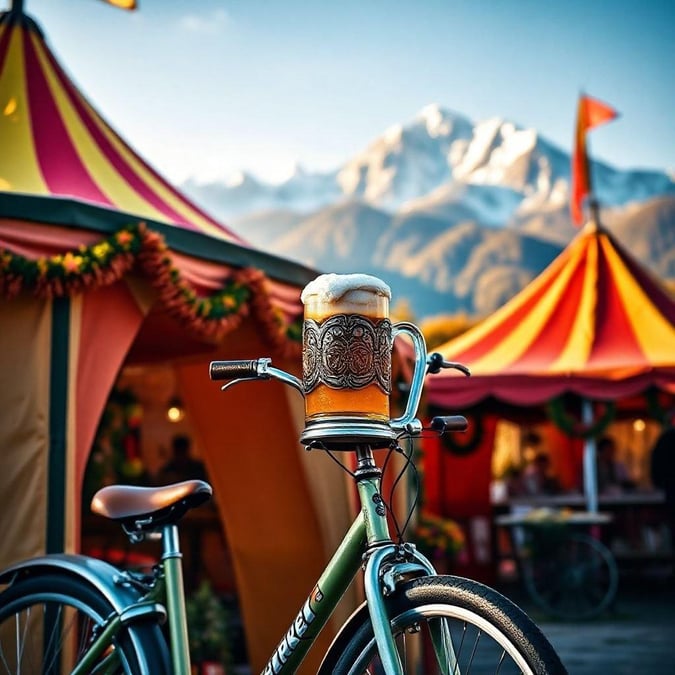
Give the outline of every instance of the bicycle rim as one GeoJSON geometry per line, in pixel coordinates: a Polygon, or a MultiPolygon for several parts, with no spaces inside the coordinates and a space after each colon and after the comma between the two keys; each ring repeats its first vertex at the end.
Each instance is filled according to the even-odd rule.
{"type": "MultiPolygon", "coordinates": [[[[78,579],[59,574],[32,577],[17,581],[0,595],[0,675],[30,675],[37,674],[54,675],[71,672],[82,659],[94,637],[98,635],[106,617],[112,612],[112,607],[99,593],[78,579]]],[[[110,673],[132,675],[139,672],[138,659],[128,633],[124,631],[115,639],[101,657],[87,669],[89,673],[110,673]]],[[[146,645],[161,656],[152,627],[138,627],[138,634],[146,645]]],[[[160,660],[153,658],[157,664],[157,673],[164,672],[160,660]]]]}
{"type": "MultiPolygon", "coordinates": [[[[396,643],[405,673],[422,673],[429,675],[444,673],[458,674],[469,673],[480,674],[497,673],[504,675],[514,673],[535,674],[524,657],[507,637],[487,621],[466,609],[438,604],[432,604],[412,609],[396,618],[392,623],[396,643]],[[439,656],[433,646],[432,631],[441,628],[442,620],[449,630],[451,648],[446,651],[444,656],[439,656]]],[[[373,639],[353,666],[352,673],[382,673],[373,639]]]]}
{"type": "MultiPolygon", "coordinates": [[[[565,670],[550,644],[531,620],[512,603],[494,590],[472,581],[455,577],[430,577],[416,580],[407,585],[387,602],[392,632],[404,673],[420,675],[484,675],[491,674],[508,675],[523,673],[529,675],[562,674],[565,670]]],[[[360,625],[347,630],[345,635],[337,639],[327,656],[321,671],[344,675],[379,674],[383,673],[372,631],[368,619],[362,616],[360,625]]]]}

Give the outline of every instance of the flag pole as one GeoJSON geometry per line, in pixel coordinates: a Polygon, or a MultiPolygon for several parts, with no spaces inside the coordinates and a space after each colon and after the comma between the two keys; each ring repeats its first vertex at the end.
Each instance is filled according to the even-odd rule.
{"type": "Polygon", "coordinates": [[[588,202],[589,207],[590,215],[589,221],[594,224],[597,228],[601,228],[600,217],[599,218],[600,207],[599,202],[591,192],[588,202]]]}
{"type": "Polygon", "coordinates": [[[598,230],[601,226],[600,219],[600,204],[594,192],[594,185],[592,173],[592,166],[589,140],[587,134],[584,140],[584,159],[586,166],[586,175],[588,196],[586,202],[588,206],[589,214],[589,222],[593,224],[598,230]]]}
{"type": "Polygon", "coordinates": [[[577,122],[575,132],[575,142],[572,156],[570,208],[573,222],[580,227],[584,221],[584,206],[588,203],[591,220],[598,224],[599,208],[593,192],[590,155],[588,148],[587,132],[615,118],[618,113],[610,106],[581,92],[579,99],[577,113],[577,122]]]}
{"type": "MultiPolygon", "coordinates": [[[[598,492],[596,448],[596,442],[594,437],[590,436],[584,441],[583,460],[583,473],[584,493],[587,511],[593,513],[598,513],[598,492]]],[[[582,422],[586,425],[590,426],[594,420],[593,406],[589,399],[583,397],[582,402],[582,422]]]]}

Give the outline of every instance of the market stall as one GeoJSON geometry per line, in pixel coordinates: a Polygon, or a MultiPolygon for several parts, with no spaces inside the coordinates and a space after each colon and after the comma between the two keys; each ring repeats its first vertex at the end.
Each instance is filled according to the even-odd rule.
{"type": "MultiPolygon", "coordinates": [[[[519,470],[528,458],[522,455],[524,437],[535,428],[561,481],[561,489],[592,511],[602,507],[607,495],[598,495],[595,474],[595,439],[604,434],[612,435],[620,446],[630,442],[634,451],[640,450],[640,472],[631,499],[638,499],[642,489],[649,489],[646,454],[675,395],[675,304],[661,283],[635,261],[606,229],[590,221],[556,260],[511,301],[475,327],[439,348],[446,359],[468,364],[472,372],[471,378],[458,377],[448,370],[427,380],[428,405],[446,411],[467,411],[473,422],[467,438],[427,444],[427,474],[453,476],[453,483],[441,484],[433,479],[426,487],[427,498],[437,508],[453,516],[454,508],[466,508],[455,495],[455,482],[471,496],[472,510],[487,517],[491,511],[491,493],[494,478],[503,478],[507,469],[519,470]],[[492,474],[496,459],[503,461],[497,476],[492,474]],[[480,464],[480,470],[468,471],[468,463],[480,464]]],[[[501,489],[492,497],[502,502],[509,499],[501,489]]]]}

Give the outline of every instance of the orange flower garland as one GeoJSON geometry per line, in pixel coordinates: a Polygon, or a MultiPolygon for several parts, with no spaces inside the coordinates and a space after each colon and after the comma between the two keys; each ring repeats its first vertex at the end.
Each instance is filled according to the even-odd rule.
{"type": "Polygon", "coordinates": [[[26,291],[40,298],[63,297],[115,283],[135,268],[142,273],[158,293],[161,302],[171,316],[202,338],[217,342],[239,325],[245,316],[250,315],[263,326],[263,333],[276,352],[286,356],[297,356],[300,351],[300,319],[289,325],[270,301],[266,286],[267,280],[263,272],[256,269],[236,269],[220,290],[207,297],[200,297],[173,264],[164,238],[141,222],[127,227],[100,242],[58,255],[31,260],[7,250],[0,250],[0,297],[10,299],[26,291]]]}

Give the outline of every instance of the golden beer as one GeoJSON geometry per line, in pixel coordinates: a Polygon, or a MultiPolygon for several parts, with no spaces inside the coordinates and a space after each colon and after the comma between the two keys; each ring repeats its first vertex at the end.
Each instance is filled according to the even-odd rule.
{"type": "Polygon", "coordinates": [[[303,385],[305,392],[306,418],[308,422],[320,417],[357,417],[388,422],[390,413],[392,328],[389,319],[390,290],[383,281],[367,275],[330,275],[321,275],[306,287],[301,295],[304,307],[303,346],[303,385]]]}

